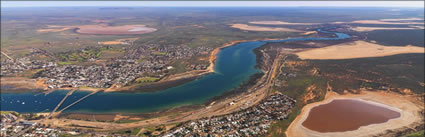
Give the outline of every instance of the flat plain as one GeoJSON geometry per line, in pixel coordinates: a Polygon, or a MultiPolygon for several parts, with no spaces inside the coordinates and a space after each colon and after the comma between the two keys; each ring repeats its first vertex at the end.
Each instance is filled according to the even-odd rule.
{"type": "Polygon", "coordinates": [[[64,129],[65,136],[79,129],[79,136],[90,135],[158,136],[173,135],[178,136],[185,132],[197,135],[201,130],[194,130],[202,125],[204,129],[227,129],[222,132],[211,130],[201,132],[226,136],[238,133],[250,136],[391,136],[415,134],[423,132],[424,122],[421,116],[424,112],[423,96],[424,92],[424,30],[423,9],[393,10],[389,8],[309,8],[305,7],[291,8],[168,8],[162,7],[152,8],[130,7],[116,8],[94,7],[70,7],[66,8],[2,8],[1,33],[1,94],[10,100],[2,100],[2,115],[20,109],[19,119],[33,121],[57,129],[64,129]],[[400,117],[380,124],[363,126],[356,130],[343,132],[323,133],[306,129],[301,123],[315,106],[327,103],[334,99],[361,99],[385,105],[400,113],[400,117]],[[130,103],[119,108],[112,104],[104,112],[89,108],[101,101],[130,103]],[[30,109],[31,102],[46,101],[44,97],[53,97],[48,107],[57,105],[57,109],[51,108],[40,110],[30,109]],[[226,121],[228,117],[250,126],[246,127],[226,121]],[[216,124],[199,124],[208,121],[235,125],[227,127],[216,124]],[[128,100],[151,100],[142,104],[132,104],[128,100]],[[259,113],[255,116],[247,115],[254,111],[259,113]]]}

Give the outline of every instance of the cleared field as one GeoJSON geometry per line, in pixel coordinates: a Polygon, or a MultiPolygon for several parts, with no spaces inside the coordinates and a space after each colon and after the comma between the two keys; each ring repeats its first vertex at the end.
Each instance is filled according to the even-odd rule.
{"type": "Polygon", "coordinates": [[[253,21],[248,23],[252,24],[256,24],[269,25],[316,25],[320,23],[293,23],[281,21],[253,21]]]}
{"type": "Polygon", "coordinates": [[[363,41],[356,41],[351,43],[345,43],[327,47],[308,50],[296,53],[300,59],[317,59],[321,60],[330,59],[347,59],[358,58],[377,57],[393,55],[399,54],[410,53],[424,53],[424,47],[408,46],[403,47],[399,46],[384,46],[363,41]]]}
{"type": "Polygon", "coordinates": [[[102,24],[98,24],[100,25],[88,25],[78,26],[78,30],[76,32],[84,34],[104,34],[108,35],[121,34],[141,34],[150,33],[155,31],[158,29],[146,27],[145,25],[133,25],[113,26],[109,26],[102,24]]]}
{"type": "Polygon", "coordinates": [[[271,31],[288,32],[301,32],[301,31],[293,29],[277,27],[266,27],[256,26],[252,26],[245,24],[232,24],[231,28],[236,28],[241,30],[254,31],[271,31]]]}
{"type": "Polygon", "coordinates": [[[119,41],[106,41],[104,42],[98,42],[99,44],[104,45],[116,45],[123,44],[119,41]]]}
{"type": "Polygon", "coordinates": [[[113,50],[103,50],[105,51],[101,51],[100,54],[99,59],[106,60],[114,58],[117,58],[123,55],[124,53],[123,51],[113,50]]]}
{"type": "Polygon", "coordinates": [[[98,42],[98,44],[103,45],[121,45],[119,44],[127,45],[133,42],[138,39],[140,38],[126,38],[124,39],[119,39],[111,41],[108,41],[98,42]]]}

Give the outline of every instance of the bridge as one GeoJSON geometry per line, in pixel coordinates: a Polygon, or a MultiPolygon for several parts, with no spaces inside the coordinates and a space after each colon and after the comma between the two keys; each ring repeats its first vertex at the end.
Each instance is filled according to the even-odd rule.
{"type": "MultiPolygon", "coordinates": [[[[55,112],[63,103],[67,98],[69,96],[79,88],[75,88],[68,92],[65,96],[53,110],[46,118],[38,122],[41,123],[45,120],[51,117],[58,115],[65,110],[73,105],[74,105],[80,102],[90,96],[98,92],[102,92],[103,90],[103,89],[95,91],[83,97],[69,105],[57,112],[55,112]]],[[[33,126],[28,127],[25,129],[19,132],[13,136],[11,137],[18,137],[25,133],[26,132],[34,127],[35,127],[35,125],[31,125],[33,126]]]]}
{"type": "Polygon", "coordinates": [[[75,91],[78,89],[74,89],[70,91],[65,95],[65,96],[53,110],[49,115],[47,118],[50,118],[61,105],[62,103],[63,105],[63,103],[67,98],[69,96],[75,91]]]}
{"type": "Polygon", "coordinates": [[[98,91],[93,91],[93,92],[83,97],[76,101],[65,107],[56,113],[58,113],[59,114],[70,107],[80,102],[90,96],[98,92],[104,91],[102,90],[96,90],[98,91]]]}

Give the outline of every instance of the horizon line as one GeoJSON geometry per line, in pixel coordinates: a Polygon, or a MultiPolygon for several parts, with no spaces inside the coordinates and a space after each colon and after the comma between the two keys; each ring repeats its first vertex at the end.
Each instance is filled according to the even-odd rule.
{"type": "Polygon", "coordinates": [[[125,8],[144,7],[178,7],[185,8],[192,7],[190,8],[203,7],[217,7],[236,8],[255,7],[266,7],[270,8],[277,7],[305,7],[324,8],[424,8],[422,7],[407,7],[409,6],[401,7],[397,7],[379,6],[15,6],[13,7],[0,7],[3,8],[44,8],[49,7],[47,8],[66,7],[101,7],[120,8],[125,8]]]}
{"type": "Polygon", "coordinates": [[[424,1],[1,1],[1,8],[20,7],[377,7],[400,8],[424,8],[424,1]]]}

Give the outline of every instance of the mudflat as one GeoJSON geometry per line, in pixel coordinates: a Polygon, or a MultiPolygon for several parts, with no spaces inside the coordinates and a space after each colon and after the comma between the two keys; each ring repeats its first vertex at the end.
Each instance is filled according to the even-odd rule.
{"type": "Polygon", "coordinates": [[[294,23],[282,21],[253,21],[248,23],[252,24],[256,24],[271,25],[316,25],[320,23],[294,23]]]}
{"type": "Polygon", "coordinates": [[[360,32],[364,32],[378,30],[408,30],[417,29],[421,29],[420,27],[416,27],[412,26],[413,27],[404,27],[406,28],[399,27],[395,28],[397,27],[357,27],[351,28],[354,30],[360,32]]]}
{"type": "Polygon", "coordinates": [[[241,30],[254,31],[266,31],[283,32],[303,32],[298,30],[288,28],[278,27],[268,27],[256,26],[244,24],[232,24],[231,28],[236,28],[241,30]]]}
{"type": "Polygon", "coordinates": [[[400,54],[413,53],[424,53],[424,47],[408,46],[385,46],[371,43],[363,41],[354,41],[356,42],[344,43],[335,45],[327,47],[314,49],[303,51],[296,53],[301,59],[316,59],[320,60],[331,59],[348,59],[357,58],[378,57],[387,56],[400,54]]]}
{"type": "Polygon", "coordinates": [[[77,31],[78,33],[87,34],[107,34],[111,35],[116,34],[141,34],[153,32],[157,30],[158,29],[146,27],[145,25],[132,25],[114,26],[109,26],[102,24],[98,24],[100,25],[88,25],[78,26],[78,30],[77,31]]]}
{"type": "Polygon", "coordinates": [[[320,105],[312,108],[306,120],[301,124],[309,129],[320,132],[338,132],[354,130],[367,125],[387,122],[389,120],[395,118],[400,117],[400,113],[387,108],[372,104],[362,100],[346,99],[336,99],[327,104],[320,105]]]}
{"type": "Polygon", "coordinates": [[[412,22],[410,21],[424,20],[420,18],[405,18],[403,19],[388,19],[370,20],[357,20],[349,22],[334,22],[334,24],[348,23],[361,24],[383,24],[400,25],[404,25],[421,24],[425,24],[422,22],[412,22]]]}
{"type": "MultiPolygon", "coordinates": [[[[359,137],[366,137],[376,135],[384,132],[388,130],[396,130],[401,128],[410,127],[414,127],[418,121],[423,121],[423,115],[419,112],[423,109],[424,103],[416,98],[418,97],[383,91],[369,91],[363,90],[356,94],[339,94],[335,92],[329,91],[326,95],[324,100],[319,102],[312,103],[304,106],[301,112],[291,124],[286,131],[286,136],[291,137],[359,137]],[[334,100],[338,100],[340,99],[363,100],[375,105],[400,113],[399,117],[394,118],[382,123],[371,124],[363,126],[355,130],[334,132],[321,132],[309,129],[309,128],[304,126],[303,123],[307,119],[310,112],[314,108],[321,105],[330,103],[334,100]]],[[[338,117],[332,117],[335,119],[338,117]]]]}

